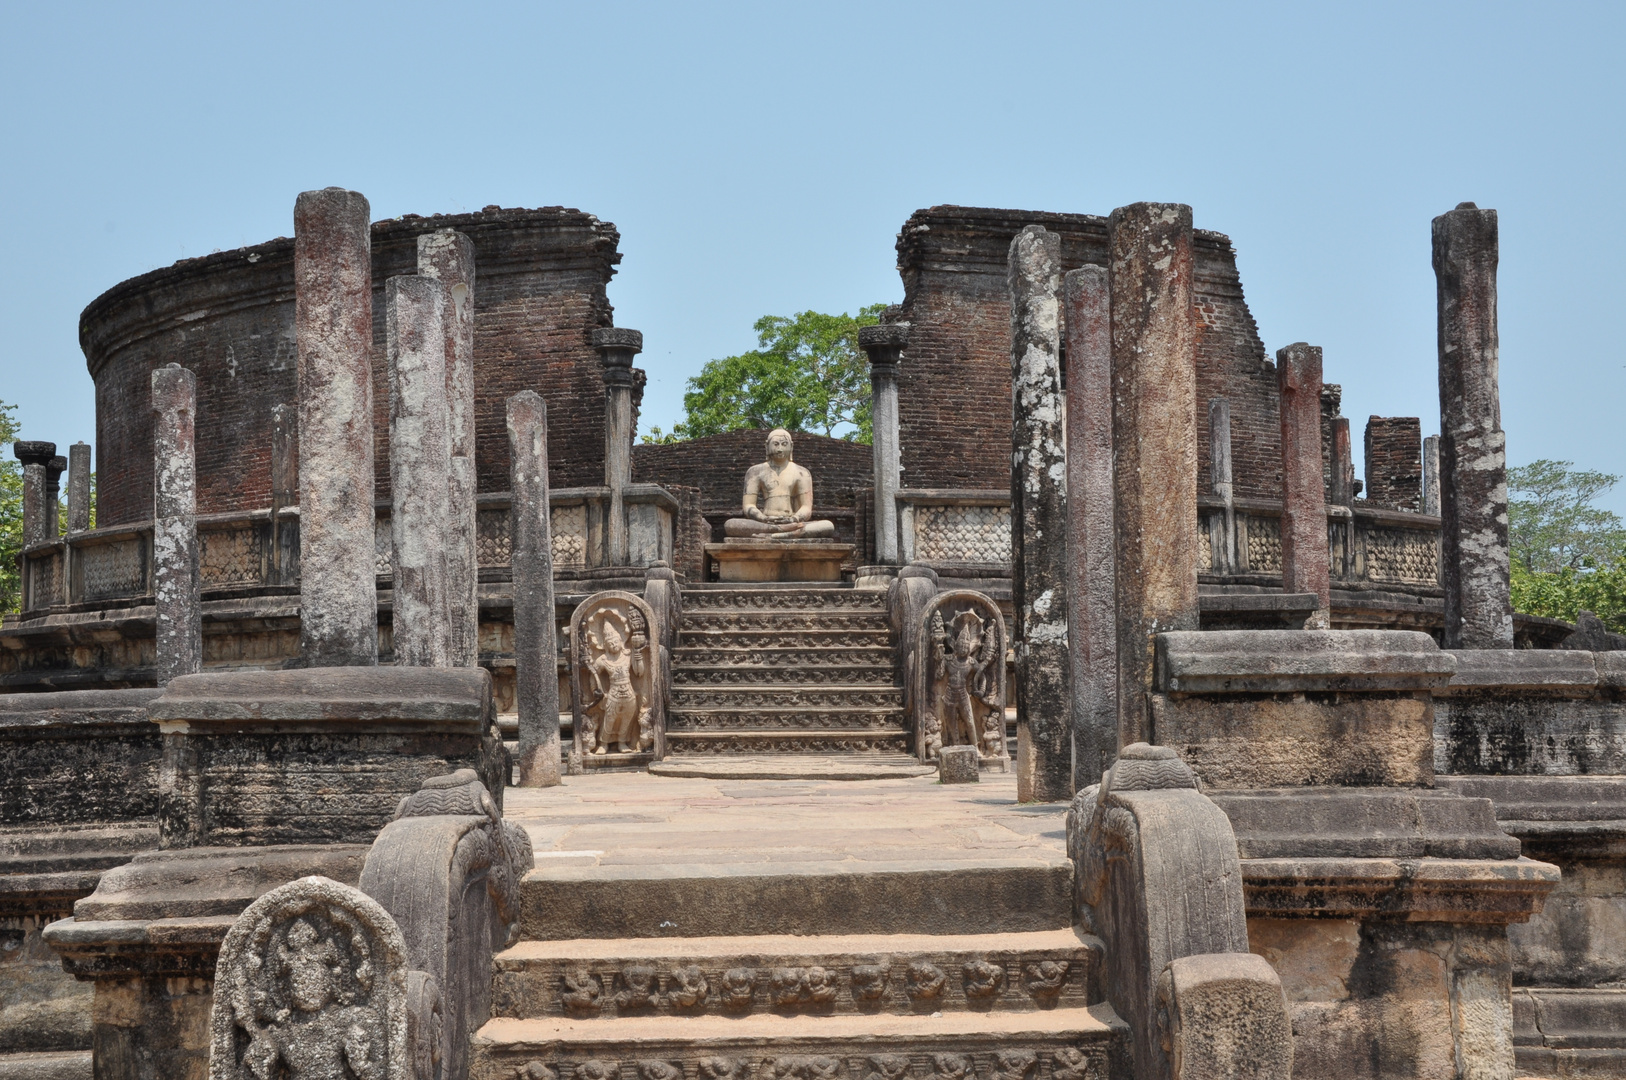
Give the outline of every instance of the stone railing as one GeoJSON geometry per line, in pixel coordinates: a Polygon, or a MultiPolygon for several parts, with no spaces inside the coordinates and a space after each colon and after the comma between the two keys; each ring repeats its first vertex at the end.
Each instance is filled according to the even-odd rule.
{"type": "Polygon", "coordinates": [[[1010,498],[1008,490],[936,489],[900,489],[896,495],[898,511],[900,554],[902,563],[921,563],[932,566],[981,566],[1003,575],[1009,572],[1011,548],[1010,498]]]}
{"type": "MultiPolygon", "coordinates": [[[[70,534],[26,549],[21,556],[23,589],[22,610],[25,617],[67,605],[128,603],[150,597],[152,589],[152,523],[148,521],[70,534]]],[[[298,508],[288,508],[274,522],[270,510],[198,516],[200,586],[206,593],[245,592],[297,586],[299,579],[298,508]]],[[[608,566],[605,521],[609,503],[608,487],[557,489],[550,494],[553,560],[557,574],[608,566]]],[[[631,565],[642,566],[673,559],[677,501],[659,485],[634,484],[626,490],[631,565]]],[[[506,570],[509,558],[509,497],[506,492],[480,495],[477,521],[479,564],[483,569],[506,570]]],[[[389,503],[378,505],[375,532],[375,572],[383,578],[393,573],[389,503]]]]}
{"type": "MultiPolygon", "coordinates": [[[[1438,595],[1439,517],[1358,505],[1354,509],[1330,504],[1327,509],[1331,580],[1336,588],[1380,589],[1438,595]]],[[[1211,581],[1235,580],[1264,585],[1279,585],[1282,571],[1280,503],[1274,500],[1235,499],[1232,506],[1233,559],[1227,551],[1224,501],[1212,496],[1199,497],[1200,531],[1209,541],[1198,545],[1200,576],[1211,581]]]]}

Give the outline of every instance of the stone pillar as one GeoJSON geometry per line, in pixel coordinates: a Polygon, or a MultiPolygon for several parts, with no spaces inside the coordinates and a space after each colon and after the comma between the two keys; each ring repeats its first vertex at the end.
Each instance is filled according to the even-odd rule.
{"type": "Polygon", "coordinates": [[[450,667],[450,628],[446,574],[450,478],[447,432],[445,311],[446,291],[438,280],[422,276],[389,277],[385,287],[387,348],[390,388],[390,446],[393,560],[393,649],[396,666],[450,667]]]}
{"type": "Polygon", "coordinates": [[[1439,381],[1441,417],[1440,454],[1442,538],[1442,586],[1444,593],[1444,646],[1449,649],[1506,649],[1513,648],[1505,446],[1505,436],[1500,426],[1496,276],[1499,254],[1497,213],[1464,203],[1433,220],[1433,264],[1437,278],[1439,381]]]}
{"type": "MultiPolygon", "coordinates": [[[[1299,342],[1278,350],[1277,359],[1283,500],[1280,526],[1284,593],[1314,593],[1317,597],[1317,609],[1305,620],[1304,629],[1330,629],[1330,579],[1326,497],[1321,456],[1321,422],[1322,348],[1299,342]]],[[[1343,427],[1346,444],[1348,427],[1346,420],[1343,427]]]]}
{"type": "Polygon", "coordinates": [[[478,660],[478,575],[474,368],[474,306],[475,256],[471,239],[455,230],[443,230],[418,236],[418,274],[439,280],[447,291],[443,323],[445,333],[447,438],[450,461],[450,488],[445,567],[447,603],[450,619],[450,661],[452,666],[474,666],[478,660]]]}
{"type": "Polygon", "coordinates": [[[298,440],[298,418],[296,406],[289,403],[279,403],[271,408],[271,506],[273,549],[277,579],[283,585],[292,584],[297,571],[297,544],[299,528],[297,517],[283,513],[285,509],[296,506],[299,492],[298,440]]]}
{"type": "Polygon", "coordinates": [[[1018,728],[1017,780],[1019,801],[1055,801],[1072,797],[1072,700],[1069,686],[1066,475],[1059,360],[1061,260],[1059,235],[1030,224],[1017,234],[1009,249],[1007,272],[1011,301],[1012,351],[1012,469],[1011,492],[1013,605],[1015,613],[1016,697],[1018,728]]]}
{"type": "Polygon", "coordinates": [[[1231,436],[1229,404],[1224,398],[1211,399],[1209,407],[1211,479],[1212,493],[1223,501],[1223,512],[1213,520],[1210,539],[1215,572],[1225,574],[1235,573],[1237,563],[1231,436]]]}
{"type": "Polygon", "coordinates": [[[156,620],[156,682],[161,688],[178,676],[198,673],[202,666],[199,549],[196,523],[195,428],[196,379],[192,371],[172,363],[151,373],[151,403],[156,416],[154,427],[154,526],[153,555],[156,620]]]}
{"type": "Polygon", "coordinates": [[[1110,300],[1107,269],[1091,265],[1066,273],[1064,282],[1067,372],[1066,417],[1068,596],[1068,637],[1071,662],[1074,786],[1080,788],[1097,782],[1118,753],[1115,619],[1110,300]]]}
{"type": "Polygon", "coordinates": [[[65,457],[53,455],[45,465],[45,511],[44,520],[47,539],[54,539],[60,535],[61,508],[60,503],[60,476],[67,470],[68,462],[65,457]]]}
{"type": "Polygon", "coordinates": [[[90,529],[91,517],[91,446],[81,441],[70,445],[68,459],[68,531],[72,534],[90,529]]]}
{"type": "Polygon", "coordinates": [[[1193,299],[1191,208],[1180,204],[1138,203],[1115,210],[1109,220],[1110,279],[1114,408],[1119,745],[1149,740],[1149,693],[1157,632],[1198,629],[1197,562],[1195,318],[1193,299]]]}
{"type": "Polygon", "coordinates": [[[859,343],[868,356],[872,383],[872,408],[876,561],[886,565],[898,565],[899,547],[896,495],[901,479],[897,377],[898,364],[907,341],[909,325],[902,323],[862,327],[859,332],[859,343]]]}
{"type": "Polygon", "coordinates": [[[635,330],[611,327],[592,331],[592,343],[601,353],[606,394],[605,449],[605,482],[611,491],[607,527],[607,558],[610,565],[625,566],[629,561],[628,528],[624,500],[625,487],[630,483],[632,441],[634,437],[635,417],[632,398],[634,379],[631,360],[642,350],[642,333],[635,330]]]}
{"type": "Polygon", "coordinates": [[[1355,497],[1354,469],[1349,421],[1347,417],[1337,416],[1331,419],[1330,462],[1326,473],[1329,478],[1329,484],[1326,489],[1326,501],[1332,505],[1352,507],[1355,497]]]}
{"type": "Polygon", "coordinates": [[[549,503],[546,404],[535,391],[524,391],[507,399],[507,423],[511,463],[511,554],[515,659],[515,694],[518,713],[520,786],[546,787],[560,784],[561,768],[557,659],[549,503]]]}
{"type": "Polygon", "coordinates": [[[1440,512],[1440,437],[1436,435],[1424,438],[1422,467],[1423,473],[1423,513],[1438,516],[1440,512]]]}
{"type": "Polygon", "coordinates": [[[295,206],[295,324],[298,354],[301,655],[306,666],[377,665],[377,602],[374,567],[375,534],[372,366],[372,306],[369,204],[362,195],[338,187],[301,193],[295,206]]]}
{"type": "Polygon", "coordinates": [[[13,451],[18,461],[23,464],[23,544],[25,548],[46,541],[49,537],[47,530],[47,468],[55,456],[56,444],[43,441],[18,441],[13,444],[13,451]]]}

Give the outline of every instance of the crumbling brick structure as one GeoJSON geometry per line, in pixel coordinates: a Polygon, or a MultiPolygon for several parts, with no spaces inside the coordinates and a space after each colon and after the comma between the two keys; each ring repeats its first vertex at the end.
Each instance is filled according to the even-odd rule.
{"type": "Polygon", "coordinates": [[[1421,426],[1419,418],[1370,416],[1365,431],[1365,455],[1366,497],[1369,503],[1393,509],[1421,512],[1422,506],[1421,426]]]}

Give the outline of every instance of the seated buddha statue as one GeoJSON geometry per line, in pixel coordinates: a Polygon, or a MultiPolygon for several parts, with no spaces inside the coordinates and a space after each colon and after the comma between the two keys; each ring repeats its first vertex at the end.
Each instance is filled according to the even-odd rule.
{"type": "Polygon", "coordinates": [[[725,537],[736,539],[790,540],[795,539],[833,539],[836,534],[834,523],[828,520],[812,520],[813,488],[810,471],[792,461],[792,436],[785,429],[774,429],[767,438],[767,461],[753,466],[747,471],[743,501],[743,517],[727,519],[724,528],[725,537]]]}

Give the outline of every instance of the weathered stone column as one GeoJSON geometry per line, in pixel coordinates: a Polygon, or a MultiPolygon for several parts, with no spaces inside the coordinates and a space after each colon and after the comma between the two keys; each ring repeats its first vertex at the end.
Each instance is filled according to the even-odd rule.
{"type": "Polygon", "coordinates": [[[299,448],[297,407],[291,403],[279,403],[271,408],[271,510],[274,560],[278,582],[285,585],[292,583],[297,571],[298,538],[299,528],[297,517],[283,511],[296,506],[299,492],[299,448]]]}
{"type": "Polygon", "coordinates": [[[1500,418],[1498,375],[1499,355],[1496,275],[1499,256],[1498,215],[1467,202],[1433,220],[1433,263],[1437,278],[1438,353],[1441,418],[1440,455],[1442,538],[1442,586],[1444,593],[1444,646],[1449,649],[1508,649],[1513,647],[1505,444],[1500,418]]]}
{"type": "Polygon", "coordinates": [[[68,464],[66,457],[53,455],[46,464],[45,469],[46,486],[45,491],[45,522],[47,539],[53,539],[60,535],[61,508],[60,503],[60,477],[67,470],[68,464]]]}
{"type": "Polygon", "coordinates": [[[1223,512],[1212,520],[1210,541],[1216,573],[1235,573],[1237,562],[1230,414],[1228,400],[1216,397],[1209,403],[1211,481],[1212,493],[1224,501],[1223,512]]]}
{"type": "Polygon", "coordinates": [[[301,193],[295,206],[295,324],[298,352],[301,654],[306,666],[377,665],[377,602],[373,555],[375,543],[372,364],[372,307],[369,204],[362,195],[338,187],[301,193]]]}
{"type": "MultiPolygon", "coordinates": [[[[1304,629],[1330,629],[1330,580],[1326,496],[1321,455],[1321,425],[1322,348],[1299,342],[1278,350],[1277,359],[1283,500],[1280,529],[1283,567],[1283,592],[1317,594],[1317,609],[1305,620],[1304,629]]],[[[1347,441],[1347,421],[1343,429],[1347,441]]]]}
{"type": "Polygon", "coordinates": [[[90,482],[91,470],[91,446],[81,441],[70,445],[68,459],[68,532],[75,533],[89,529],[91,520],[90,482]]]}
{"type": "Polygon", "coordinates": [[[1110,300],[1107,269],[1091,265],[1066,273],[1064,281],[1067,371],[1066,390],[1066,436],[1068,592],[1068,634],[1072,687],[1073,783],[1076,788],[1096,783],[1118,752],[1112,439],[1110,300]]]}
{"type": "Polygon", "coordinates": [[[444,312],[447,292],[438,280],[422,276],[389,277],[385,287],[387,348],[390,382],[390,446],[393,560],[393,649],[396,666],[446,667],[450,665],[450,624],[446,579],[450,478],[447,430],[444,312]]]}
{"type": "Polygon", "coordinates": [[[507,420],[511,465],[511,557],[516,669],[515,682],[518,715],[520,786],[544,787],[560,784],[561,760],[557,668],[557,633],[555,622],[549,502],[546,404],[535,391],[524,391],[507,399],[507,420]]]}
{"type": "Polygon", "coordinates": [[[418,236],[418,274],[439,280],[447,291],[443,322],[445,332],[447,436],[450,463],[450,491],[445,566],[447,605],[450,618],[450,665],[471,667],[478,662],[478,579],[474,367],[474,303],[475,255],[472,240],[454,230],[442,230],[418,236]]]}
{"type": "MultiPolygon", "coordinates": [[[[1355,498],[1354,473],[1350,427],[1348,417],[1336,416],[1331,419],[1331,458],[1327,472],[1330,477],[1330,485],[1326,489],[1326,501],[1331,504],[1348,507],[1352,506],[1355,498]]],[[[1319,458],[1320,450],[1318,438],[1316,451],[1319,458]]]]}
{"type": "Polygon", "coordinates": [[[876,558],[881,564],[896,565],[899,561],[899,547],[896,493],[900,486],[901,470],[897,380],[898,365],[908,337],[909,324],[903,323],[862,327],[859,332],[859,343],[868,356],[872,383],[872,408],[876,558]]]}
{"type": "Polygon", "coordinates": [[[196,378],[192,371],[173,363],[151,373],[151,401],[156,417],[154,427],[154,528],[153,555],[156,620],[156,683],[165,686],[175,677],[200,672],[202,663],[199,546],[196,525],[195,421],[196,378]]]}
{"type": "Polygon", "coordinates": [[[632,369],[632,358],[642,350],[642,333],[636,330],[611,327],[592,331],[592,343],[601,353],[606,394],[605,449],[605,481],[610,490],[610,503],[607,526],[607,557],[610,565],[625,566],[629,560],[628,527],[624,502],[625,487],[630,483],[631,455],[635,421],[632,392],[635,379],[632,369]]]}
{"type": "Polygon", "coordinates": [[[25,548],[46,541],[49,537],[47,530],[47,467],[55,455],[56,445],[52,442],[29,440],[14,442],[13,447],[14,456],[23,466],[23,544],[25,548]]]}
{"type": "Polygon", "coordinates": [[[1012,323],[1012,469],[1011,492],[1013,605],[1015,612],[1016,700],[1018,727],[1017,781],[1019,801],[1055,801],[1072,797],[1072,707],[1069,673],[1066,473],[1059,360],[1061,260],[1059,235],[1030,224],[1011,241],[1007,267],[1012,323]]]}
{"type": "Polygon", "coordinates": [[[1423,513],[1437,516],[1440,512],[1440,439],[1437,435],[1423,438],[1423,513]]]}
{"type": "Polygon", "coordinates": [[[1195,318],[1192,297],[1192,217],[1189,205],[1138,203],[1115,210],[1109,220],[1115,463],[1117,635],[1120,746],[1149,739],[1148,712],[1156,633],[1199,629],[1196,571],[1197,561],[1195,318]]]}

